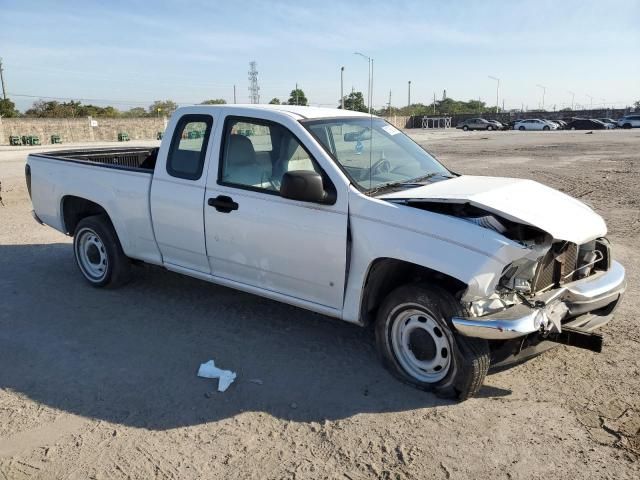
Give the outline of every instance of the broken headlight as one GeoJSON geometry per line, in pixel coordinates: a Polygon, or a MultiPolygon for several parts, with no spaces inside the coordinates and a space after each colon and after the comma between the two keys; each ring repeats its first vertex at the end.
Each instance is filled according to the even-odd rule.
{"type": "Polygon", "coordinates": [[[499,282],[499,285],[507,289],[523,293],[531,293],[531,287],[538,263],[537,261],[524,258],[513,262],[505,268],[499,282]]]}

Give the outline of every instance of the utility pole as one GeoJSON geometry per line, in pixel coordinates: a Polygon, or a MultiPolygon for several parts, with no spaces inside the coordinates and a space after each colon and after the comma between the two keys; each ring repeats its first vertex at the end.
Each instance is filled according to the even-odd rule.
{"type": "Polygon", "coordinates": [[[538,84],[537,83],[537,87],[542,89],[542,99],[541,110],[544,110],[545,101],[546,87],[542,85],[538,84]]]}
{"type": "Polygon", "coordinates": [[[3,95],[3,99],[6,100],[7,100],[7,93],[4,79],[3,72],[2,62],[2,58],[0,58],[0,80],[2,88],[3,95]]]}
{"type": "Polygon", "coordinates": [[[436,110],[436,95],[434,91],[433,98],[433,113],[435,116],[436,110]]]}
{"type": "Polygon", "coordinates": [[[344,92],[343,90],[344,84],[343,80],[344,72],[345,67],[343,65],[341,68],[340,87],[341,97],[340,101],[341,105],[341,109],[344,110],[344,92]]]}
{"type": "Polygon", "coordinates": [[[233,103],[235,104],[237,103],[236,98],[236,86],[234,83],[233,88],[233,103]]]}
{"type": "Polygon", "coordinates": [[[295,88],[295,101],[296,107],[298,104],[298,85],[296,81],[295,88]]]}
{"type": "Polygon", "coordinates": [[[388,110],[388,114],[390,117],[391,113],[391,102],[392,92],[390,89],[389,93],[388,110]]]}
{"type": "Polygon", "coordinates": [[[411,103],[411,82],[409,79],[408,84],[408,102],[407,106],[410,107],[411,103]]]}
{"type": "Polygon", "coordinates": [[[368,60],[369,68],[368,91],[368,113],[371,114],[372,112],[372,101],[373,95],[372,91],[373,85],[373,58],[370,57],[359,52],[354,52],[354,54],[362,57],[368,60]]]}
{"type": "Polygon", "coordinates": [[[496,81],[497,82],[496,93],[496,113],[498,113],[499,109],[499,97],[500,79],[491,75],[487,77],[489,78],[496,81]]]}
{"type": "Polygon", "coordinates": [[[590,98],[590,109],[593,110],[593,96],[586,94],[587,97],[590,98]]]}
{"type": "Polygon", "coordinates": [[[575,93],[571,91],[569,91],[567,92],[572,94],[571,110],[573,111],[574,110],[575,102],[575,93]]]}

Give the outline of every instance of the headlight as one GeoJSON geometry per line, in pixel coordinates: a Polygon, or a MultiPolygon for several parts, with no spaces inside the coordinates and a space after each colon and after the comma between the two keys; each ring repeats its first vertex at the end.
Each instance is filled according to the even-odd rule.
{"type": "Polygon", "coordinates": [[[520,259],[512,263],[504,269],[503,274],[499,282],[500,285],[508,289],[525,293],[529,293],[531,290],[531,284],[536,271],[538,262],[530,259],[520,259]]]}

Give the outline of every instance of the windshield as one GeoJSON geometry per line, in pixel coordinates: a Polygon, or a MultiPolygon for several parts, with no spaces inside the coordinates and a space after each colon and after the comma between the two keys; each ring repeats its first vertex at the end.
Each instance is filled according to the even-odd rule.
{"type": "Polygon", "coordinates": [[[339,164],[352,180],[362,189],[368,191],[388,185],[407,184],[434,176],[451,176],[450,172],[422,148],[399,130],[380,118],[338,118],[304,121],[303,125],[315,136],[325,149],[339,164]]]}

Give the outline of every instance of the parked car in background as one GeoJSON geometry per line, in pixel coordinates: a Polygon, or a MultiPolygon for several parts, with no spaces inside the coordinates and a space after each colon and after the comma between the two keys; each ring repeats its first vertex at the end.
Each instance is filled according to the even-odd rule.
{"type": "Polygon", "coordinates": [[[481,118],[472,118],[463,121],[457,124],[456,128],[461,129],[465,131],[472,130],[495,130],[497,129],[495,124],[491,123],[485,119],[481,118]]]}
{"type": "Polygon", "coordinates": [[[558,125],[541,119],[527,119],[525,120],[521,120],[515,123],[514,129],[523,131],[526,130],[545,130],[545,131],[558,129],[558,125]]]}
{"type": "Polygon", "coordinates": [[[614,125],[610,128],[617,128],[617,121],[610,118],[599,118],[600,119],[597,119],[606,124],[614,125]]]}
{"type": "Polygon", "coordinates": [[[508,125],[505,124],[497,120],[486,120],[490,123],[494,125],[497,130],[505,130],[509,129],[508,125]]]}
{"type": "Polygon", "coordinates": [[[621,118],[617,122],[617,126],[621,128],[629,129],[630,128],[640,128],[640,114],[628,114],[621,118]]]}
{"type": "Polygon", "coordinates": [[[604,123],[594,119],[576,119],[571,122],[567,125],[567,129],[572,130],[585,130],[604,129],[608,128],[604,123]]]}
{"type": "Polygon", "coordinates": [[[605,126],[606,129],[613,129],[617,127],[615,126],[617,125],[606,122],[601,121],[603,120],[597,119],[590,119],[596,122],[601,123],[605,126]]]}
{"type": "Polygon", "coordinates": [[[552,120],[548,119],[544,119],[542,120],[552,126],[555,126],[557,130],[558,129],[561,129],[561,127],[557,120],[552,120]]]}

